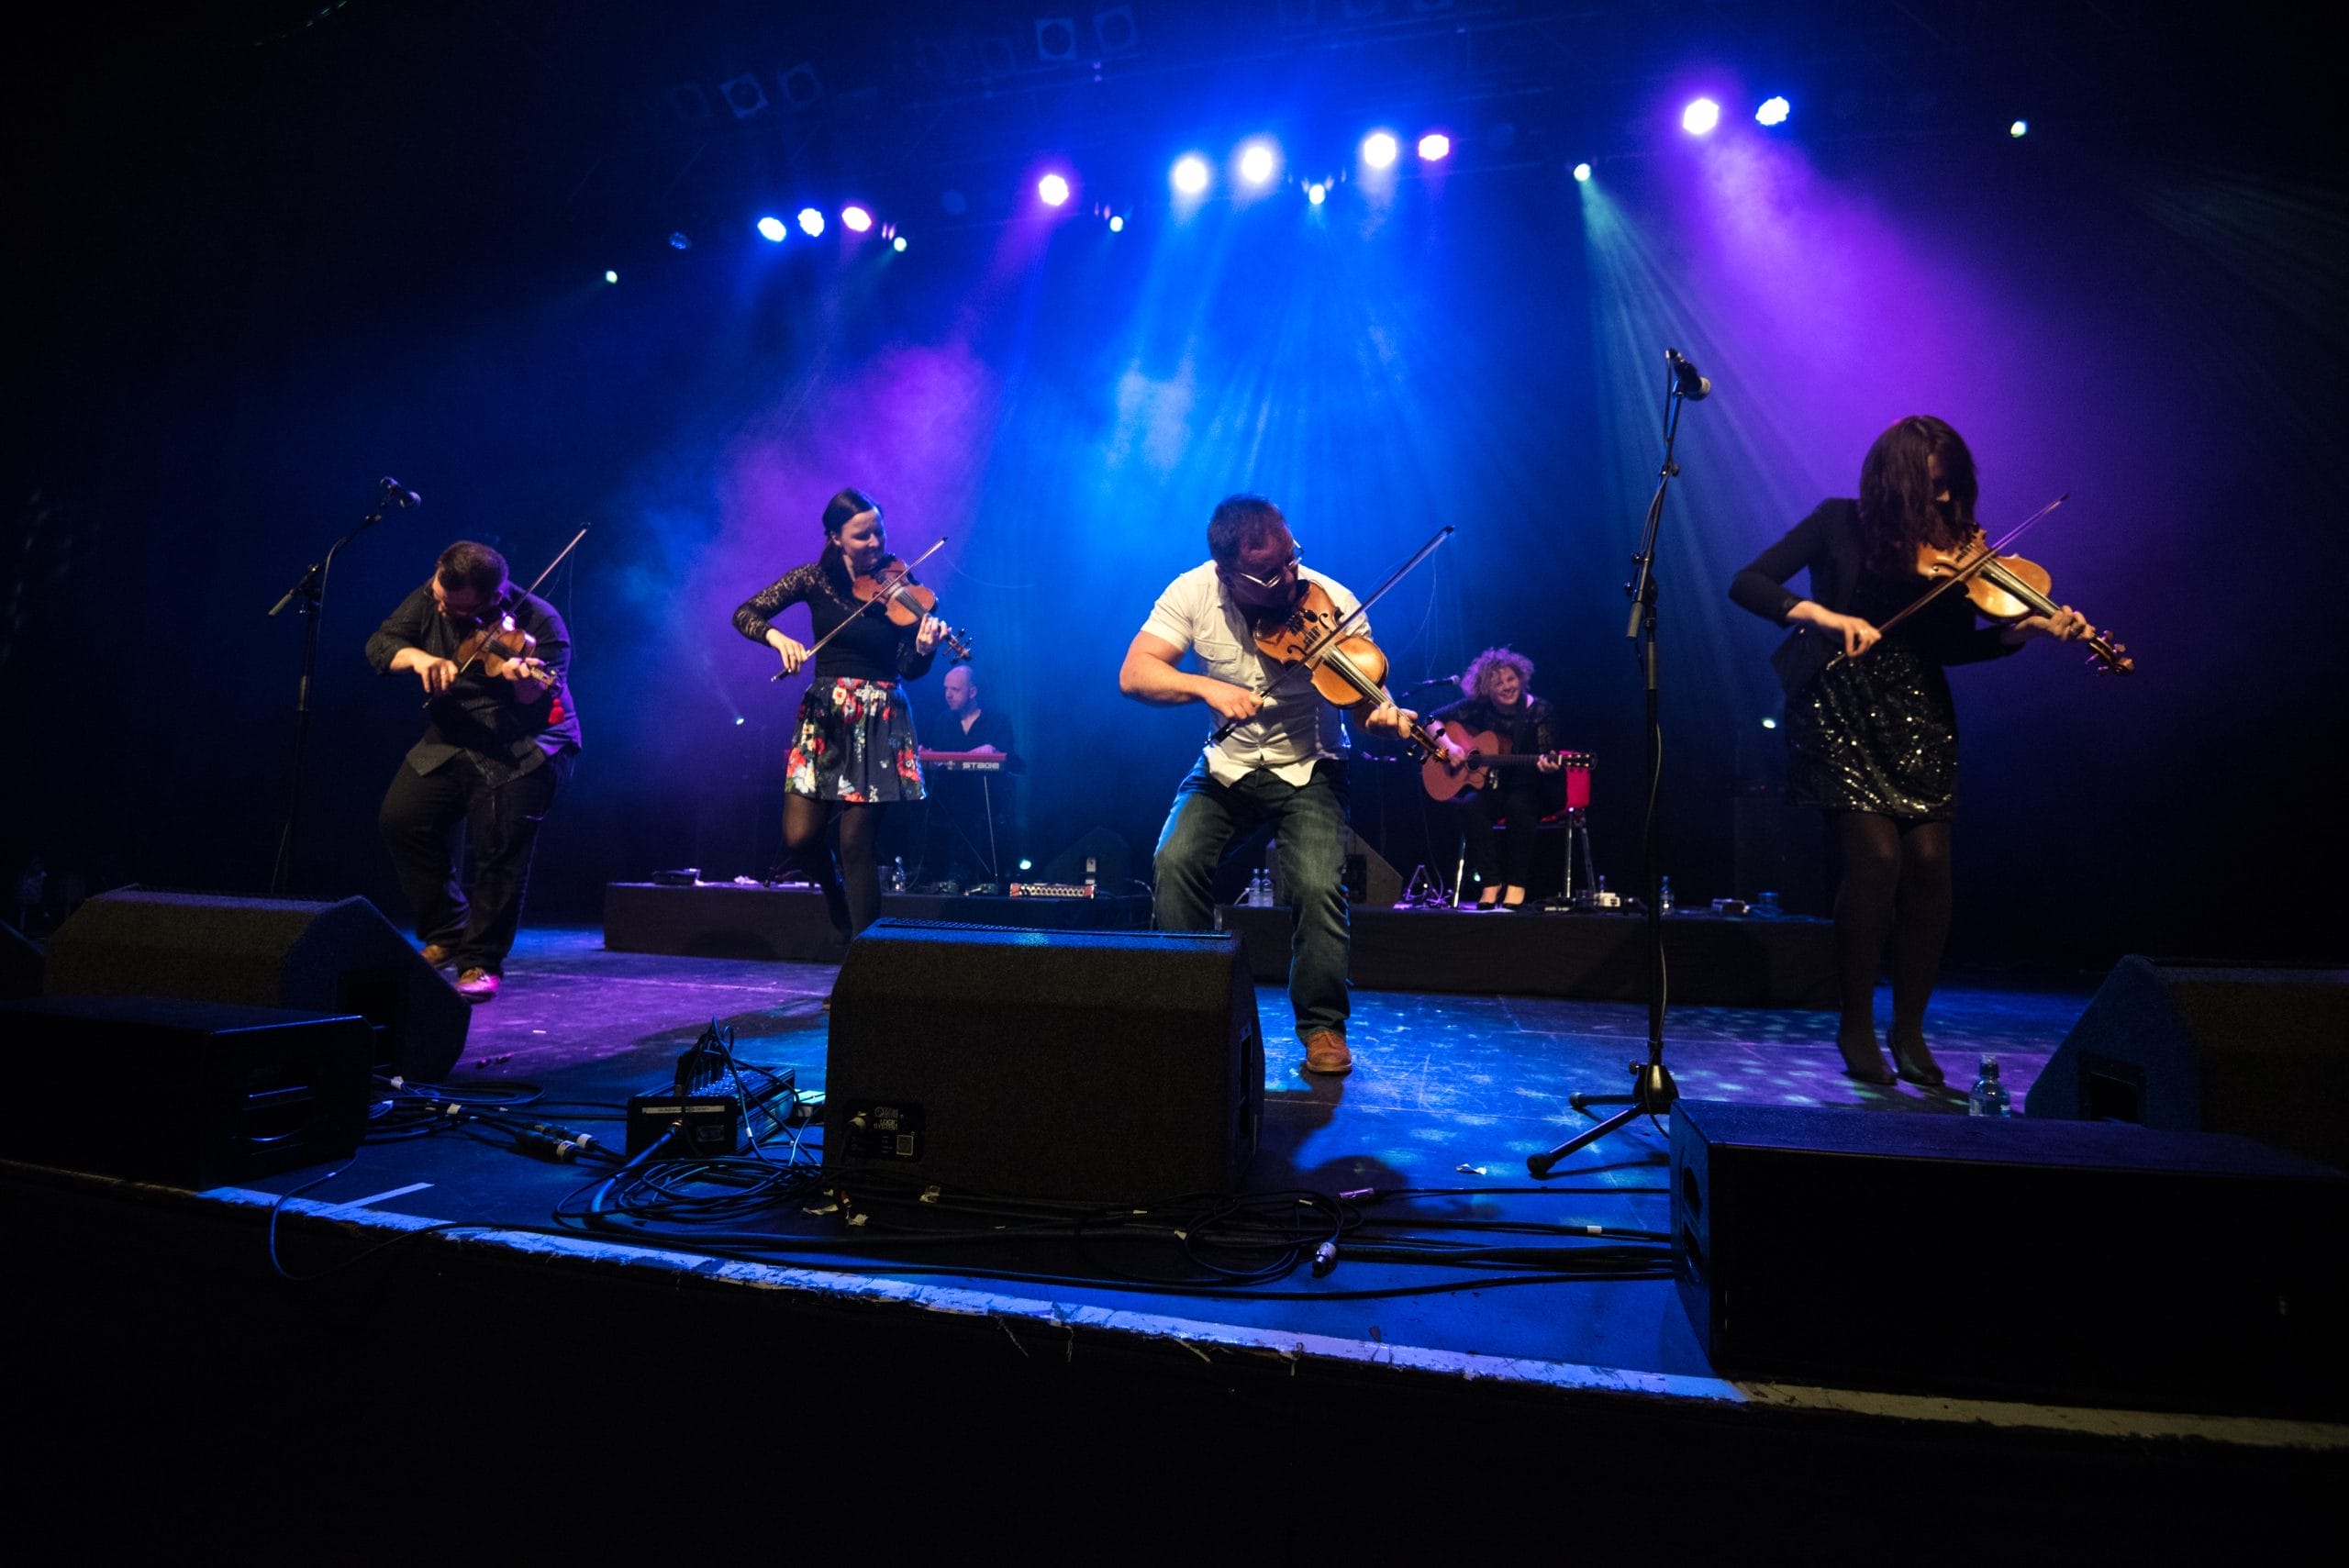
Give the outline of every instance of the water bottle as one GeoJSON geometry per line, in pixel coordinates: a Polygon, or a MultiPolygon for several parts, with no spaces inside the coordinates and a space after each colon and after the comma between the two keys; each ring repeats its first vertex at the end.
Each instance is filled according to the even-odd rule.
{"type": "Polygon", "coordinates": [[[901,855],[894,860],[890,882],[891,892],[903,893],[907,886],[907,876],[901,855]]]}
{"type": "Polygon", "coordinates": [[[1668,876],[1664,876],[1660,879],[1659,906],[1660,913],[1664,916],[1672,915],[1674,908],[1674,900],[1671,884],[1668,876]]]}
{"type": "Polygon", "coordinates": [[[1986,1054],[1980,1059],[1979,1074],[1970,1092],[1968,1107],[1969,1115],[1980,1117],[2007,1117],[2009,1113],[2010,1101],[2009,1092],[2000,1080],[2000,1069],[1996,1056],[1986,1054]]]}
{"type": "Polygon", "coordinates": [[[1085,862],[1085,885],[1089,895],[1097,890],[1097,858],[1094,856],[1086,856],[1085,862]]]}
{"type": "Polygon", "coordinates": [[[1270,907],[1272,901],[1268,872],[1260,869],[1252,875],[1249,901],[1252,907],[1270,907]]]}

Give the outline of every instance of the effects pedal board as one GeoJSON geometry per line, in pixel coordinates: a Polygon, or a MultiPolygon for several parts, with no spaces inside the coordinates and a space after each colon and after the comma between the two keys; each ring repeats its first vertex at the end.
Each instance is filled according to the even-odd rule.
{"type": "Polygon", "coordinates": [[[1093,884],[1028,882],[1016,882],[1009,884],[1008,892],[1011,897],[1089,898],[1097,897],[1097,889],[1093,884]]]}

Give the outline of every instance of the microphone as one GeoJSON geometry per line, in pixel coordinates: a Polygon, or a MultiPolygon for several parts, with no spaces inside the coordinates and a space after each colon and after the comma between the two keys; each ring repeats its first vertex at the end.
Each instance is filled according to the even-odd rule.
{"type": "Polygon", "coordinates": [[[1709,380],[1700,374],[1695,366],[1675,349],[1667,348],[1665,355],[1668,366],[1675,375],[1678,393],[1687,401],[1700,400],[1709,395],[1713,387],[1709,380]]]}
{"type": "Polygon", "coordinates": [[[420,497],[417,493],[404,489],[396,479],[385,476],[379,482],[380,487],[384,493],[384,500],[403,509],[411,508],[420,505],[420,497]]]}

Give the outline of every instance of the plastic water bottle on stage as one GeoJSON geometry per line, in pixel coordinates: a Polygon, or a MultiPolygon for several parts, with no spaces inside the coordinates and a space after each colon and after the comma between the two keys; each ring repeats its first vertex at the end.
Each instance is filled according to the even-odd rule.
{"type": "Polygon", "coordinates": [[[1664,876],[1660,879],[1660,889],[1659,908],[1661,915],[1669,916],[1674,912],[1674,898],[1669,876],[1664,876]]]}
{"type": "Polygon", "coordinates": [[[1970,1115],[1980,1117],[2005,1117],[2009,1115],[2009,1093],[2001,1082],[1999,1066],[1996,1056],[1985,1054],[1981,1059],[1978,1076],[1970,1093],[1968,1109],[1970,1115]]]}

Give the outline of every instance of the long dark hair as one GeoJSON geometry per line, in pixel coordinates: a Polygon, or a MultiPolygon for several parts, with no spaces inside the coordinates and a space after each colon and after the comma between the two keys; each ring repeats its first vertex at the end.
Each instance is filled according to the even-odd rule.
{"type": "Polygon", "coordinates": [[[1913,572],[1920,546],[1953,550],[1975,531],[1979,483],[1976,462],[1961,435],[1943,418],[1921,415],[1903,417],[1881,433],[1866,453],[1861,471],[1858,512],[1872,566],[1885,573],[1904,575],[1913,572]],[[1950,494],[1954,517],[1945,516],[1934,497],[1944,486],[1950,494]],[[1929,460],[1936,456],[1941,462],[1943,478],[1938,486],[1931,476],[1929,460]]]}

